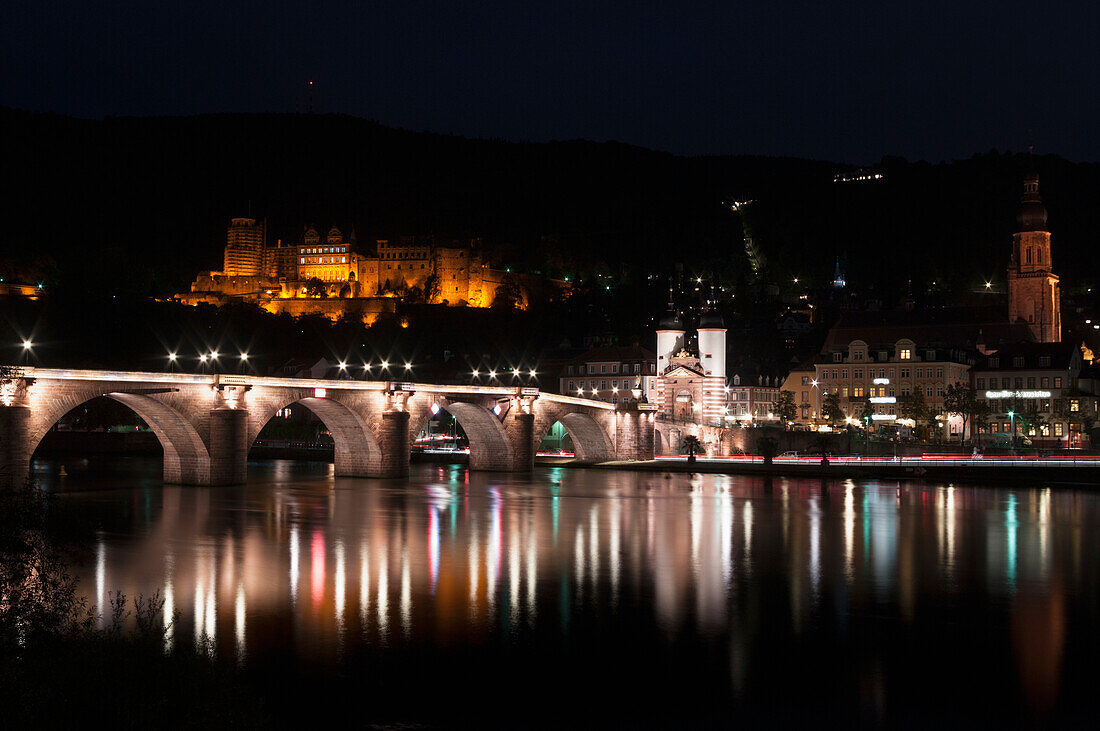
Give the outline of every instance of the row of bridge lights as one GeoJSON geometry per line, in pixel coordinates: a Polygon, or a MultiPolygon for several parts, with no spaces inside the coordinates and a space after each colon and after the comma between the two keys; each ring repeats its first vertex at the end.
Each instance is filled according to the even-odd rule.
{"type": "MultiPolygon", "coordinates": [[[[491,380],[498,378],[498,371],[494,369],[490,369],[483,373],[491,380]]],[[[517,368],[511,368],[511,374],[513,378],[519,378],[523,376],[524,370],[517,368]]],[[[479,379],[483,372],[479,369],[474,368],[471,372],[471,376],[475,379],[479,379]]],[[[532,378],[537,377],[537,372],[534,368],[526,372],[532,378]]]]}
{"type": "MultiPolygon", "coordinates": [[[[198,361],[203,364],[216,361],[221,357],[218,351],[211,351],[209,354],[203,353],[198,356],[198,361]]],[[[340,371],[345,372],[349,370],[347,361],[341,361],[337,364],[340,371]]],[[[177,362],[179,359],[178,353],[170,352],[168,355],[168,360],[173,363],[177,362]]],[[[369,362],[362,365],[364,373],[369,373],[374,365],[369,362]]],[[[381,361],[380,366],[380,370],[390,370],[390,363],[387,361],[381,361]]],[[[248,353],[240,353],[238,357],[241,362],[247,362],[249,358],[248,353]]],[[[404,371],[411,371],[414,366],[410,363],[406,362],[404,365],[404,371]]],[[[25,343],[25,348],[30,346],[25,343]]]]}

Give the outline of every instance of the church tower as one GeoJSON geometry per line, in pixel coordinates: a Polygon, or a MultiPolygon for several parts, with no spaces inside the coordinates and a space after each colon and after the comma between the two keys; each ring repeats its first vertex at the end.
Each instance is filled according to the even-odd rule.
{"type": "Polygon", "coordinates": [[[1018,221],[1018,232],[1013,235],[1013,249],[1007,273],[1010,322],[1026,321],[1037,342],[1061,342],[1060,296],[1059,277],[1052,273],[1051,246],[1051,235],[1046,229],[1047,214],[1038,191],[1039,180],[1037,174],[1030,174],[1025,179],[1018,221]]]}

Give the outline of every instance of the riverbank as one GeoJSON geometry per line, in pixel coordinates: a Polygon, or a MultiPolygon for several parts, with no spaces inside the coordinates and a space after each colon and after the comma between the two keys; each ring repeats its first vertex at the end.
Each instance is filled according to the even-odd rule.
{"type": "Polygon", "coordinates": [[[540,458],[536,463],[556,466],[655,472],[726,474],[842,480],[891,479],[975,483],[1040,484],[1090,487],[1100,485],[1100,458],[1090,457],[1082,460],[1024,460],[920,459],[859,461],[831,459],[826,465],[817,460],[785,461],[766,465],[762,461],[701,459],[691,464],[684,458],[629,462],[616,461],[594,464],[577,463],[571,460],[547,460],[540,458]]]}

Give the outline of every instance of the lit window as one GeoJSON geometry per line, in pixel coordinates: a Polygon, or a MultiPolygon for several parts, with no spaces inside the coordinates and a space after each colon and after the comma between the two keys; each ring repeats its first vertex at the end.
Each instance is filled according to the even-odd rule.
{"type": "Polygon", "coordinates": [[[904,348],[900,350],[900,354],[899,356],[901,360],[909,360],[911,357],[911,350],[908,348],[904,348]]]}

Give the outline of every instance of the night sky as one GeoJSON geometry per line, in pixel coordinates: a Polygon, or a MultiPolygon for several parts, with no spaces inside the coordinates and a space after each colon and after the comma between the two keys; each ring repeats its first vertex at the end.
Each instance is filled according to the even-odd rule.
{"type": "Polygon", "coordinates": [[[1022,150],[1033,140],[1037,149],[1078,161],[1100,159],[1100,3],[827,2],[551,2],[249,2],[164,1],[70,2],[20,0],[6,6],[0,29],[0,105],[83,116],[307,111],[307,80],[314,79],[313,110],[351,114],[406,128],[513,140],[612,139],[683,154],[768,154],[868,163],[888,154],[935,161],[965,157],[991,148],[1022,150]]]}

